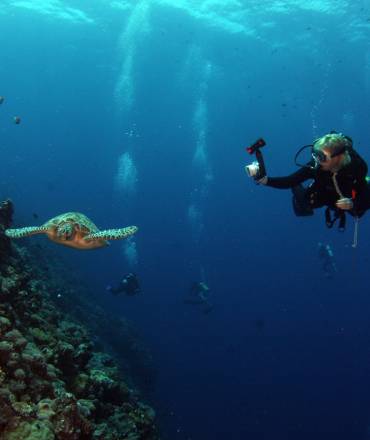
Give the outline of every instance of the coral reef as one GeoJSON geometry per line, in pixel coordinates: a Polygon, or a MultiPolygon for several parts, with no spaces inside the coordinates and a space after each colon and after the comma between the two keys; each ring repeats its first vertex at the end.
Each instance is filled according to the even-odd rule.
{"type": "Polygon", "coordinates": [[[86,327],[62,310],[55,299],[61,296],[61,288],[51,276],[40,275],[40,268],[32,266],[32,253],[24,248],[12,246],[4,235],[4,229],[10,225],[13,210],[10,200],[0,204],[0,324],[0,440],[125,440],[158,440],[159,436],[155,424],[155,414],[152,408],[140,401],[129,380],[123,381],[118,366],[112,356],[97,351],[86,327]]]}
{"type": "MultiPolygon", "coordinates": [[[[39,245],[29,244],[28,250],[37,262],[36,270],[38,281],[43,280],[47,283],[51,297],[57,305],[59,310],[87,328],[93,336],[95,345],[100,347],[101,351],[108,352],[115,358],[124,374],[125,380],[133,387],[138,387],[140,391],[149,394],[153,391],[157,375],[157,371],[154,365],[152,355],[143,343],[142,339],[132,324],[125,318],[107,312],[105,297],[97,295],[87,286],[83,284],[81,277],[75,278],[76,271],[69,262],[61,259],[58,253],[53,254],[53,248],[44,248],[39,245]]],[[[22,252],[26,252],[23,247],[22,252]]]]}

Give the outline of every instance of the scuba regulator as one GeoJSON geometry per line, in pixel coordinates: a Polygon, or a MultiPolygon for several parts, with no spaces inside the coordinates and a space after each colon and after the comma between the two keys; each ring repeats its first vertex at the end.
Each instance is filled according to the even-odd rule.
{"type": "Polygon", "coordinates": [[[253,178],[257,181],[261,179],[266,176],[266,171],[263,157],[260,149],[266,145],[266,143],[263,138],[260,138],[250,146],[246,147],[246,151],[251,155],[255,154],[257,160],[248,165],[245,166],[245,169],[249,177],[253,178]]]}

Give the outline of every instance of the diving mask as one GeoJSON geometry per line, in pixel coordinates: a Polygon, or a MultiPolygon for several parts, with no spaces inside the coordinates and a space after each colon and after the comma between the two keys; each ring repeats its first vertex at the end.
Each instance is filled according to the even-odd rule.
{"type": "Polygon", "coordinates": [[[326,162],[333,158],[342,154],[346,151],[345,145],[335,152],[330,155],[326,154],[321,150],[314,149],[314,145],[310,144],[304,146],[300,149],[298,151],[295,156],[295,162],[297,166],[304,167],[309,167],[313,169],[317,169],[320,168],[321,164],[326,162]],[[301,154],[303,150],[308,149],[309,147],[311,150],[311,156],[313,161],[312,165],[306,164],[301,164],[297,162],[297,157],[301,154]]]}

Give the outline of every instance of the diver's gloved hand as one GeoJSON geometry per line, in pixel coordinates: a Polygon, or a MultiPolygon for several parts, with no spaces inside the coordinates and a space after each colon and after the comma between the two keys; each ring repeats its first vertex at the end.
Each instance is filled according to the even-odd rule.
{"type": "Polygon", "coordinates": [[[255,179],[255,180],[257,184],[266,185],[268,181],[268,177],[266,175],[261,178],[257,179],[255,179]]]}
{"type": "Polygon", "coordinates": [[[351,210],[353,207],[353,203],[352,199],[344,197],[344,198],[339,199],[336,203],[337,208],[344,210],[351,210]]]}

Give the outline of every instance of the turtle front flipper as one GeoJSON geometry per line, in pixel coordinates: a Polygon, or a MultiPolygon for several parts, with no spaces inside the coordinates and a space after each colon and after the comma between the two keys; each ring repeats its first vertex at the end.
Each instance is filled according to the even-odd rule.
{"type": "Polygon", "coordinates": [[[130,226],[128,227],[116,229],[111,229],[99,231],[88,235],[84,237],[84,240],[92,240],[96,239],[109,240],[115,240],[124,239],[136,233],[138,229],[138,227],[134,226],[130,226]]]}
{"type": "Polygon", "coordinates": [[[45,226],[42,226],[38,227],[28,227],[13,229],[6,229],[5,231],[5,235],[10,238],[21,238],[37,234],[45,233],[46,232],[48,228],[44,227],[45,226]]]}

